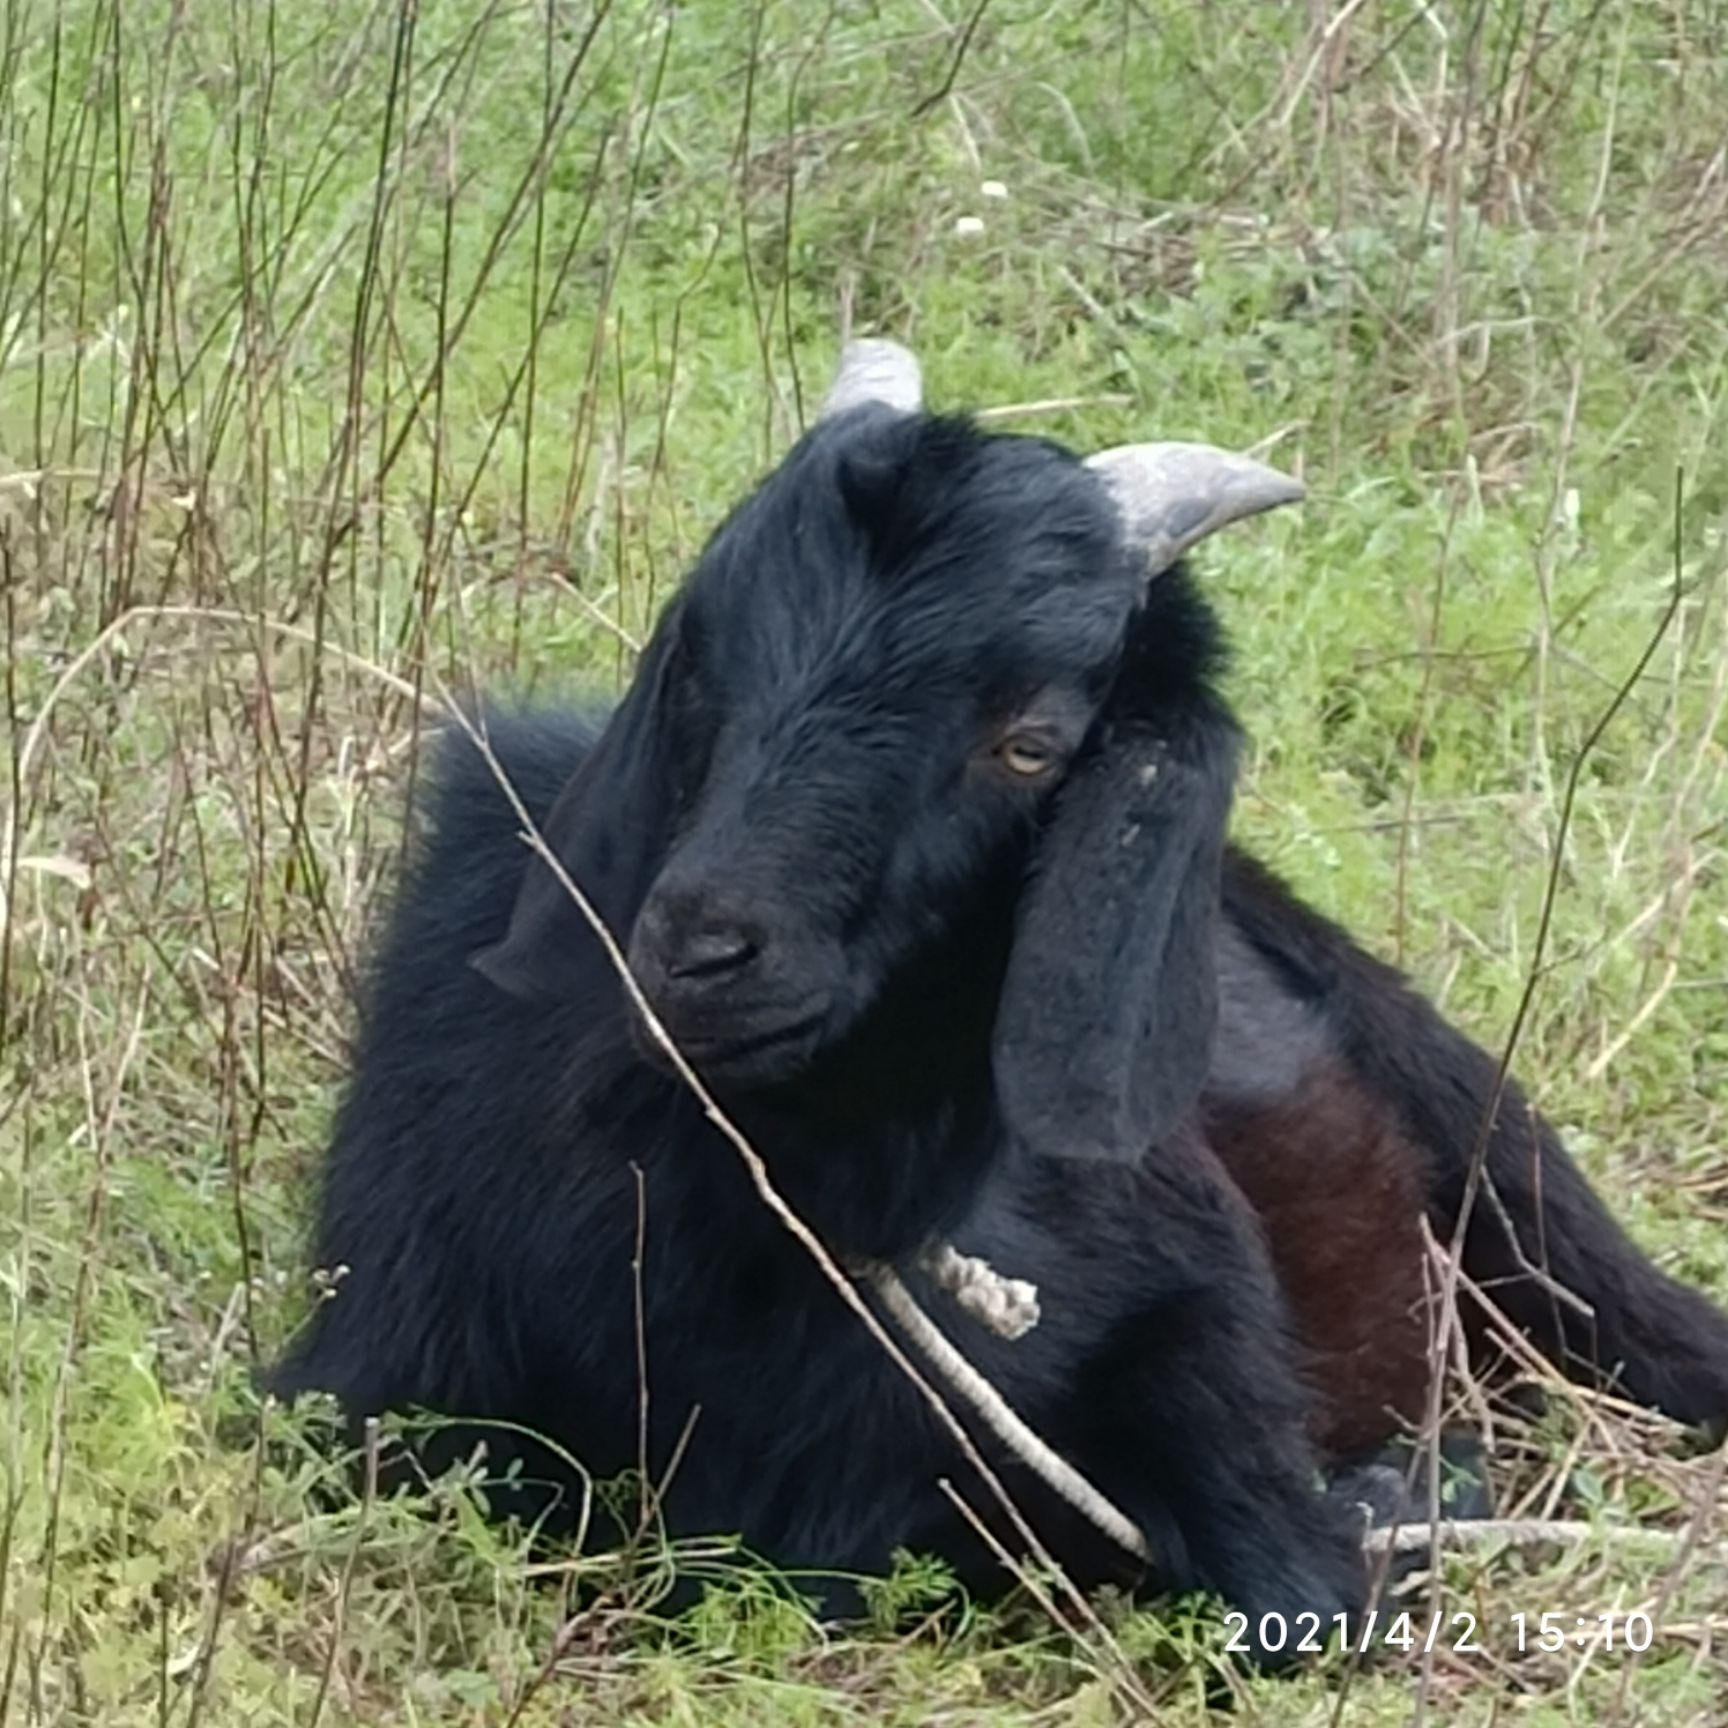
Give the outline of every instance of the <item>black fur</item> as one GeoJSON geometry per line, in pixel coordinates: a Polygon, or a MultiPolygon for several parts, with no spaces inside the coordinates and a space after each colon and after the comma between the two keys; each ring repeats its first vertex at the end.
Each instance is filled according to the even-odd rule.
{"type": "MultiPolygon", "coordinates": [[[[1041,1287],[1043,1323],[1016,1344],[989,1337],[927,1289],[925,1301],[1022,1414],[1143,1526],[1157,1556],[1154,1585],[1207,1584],[1250,1613],[1352,1610],[1363,1586],[1351,1508],[1319,1492],[1304,1389],[1260,1227],[1205,1139],[1196,1110],[1215,1035],[1248,1048],[1287,1021],[1400,1101],[1433,1163],[1434,1214],[1442,1224],[1486,1094],[1483,1060],[1386,973],[1240,859],[1223,869],[1223,910],[1291,1011],[1217,1020],[1220,862],[1237,733],[1209,683],[1217,648],[1209,614],[1180,570],[1143,587],[1096,480],[1061,450],[936,419],[863,410],[816,429],[721,530],[661,623],[622,706],[598,731],[568,716],[490,720],[491,746],[557,854],[618,935],[659,1015],[766,1159],[779,1190],[836,1252],[899,1261],[940,1236],[1041,1287]],[[1006,728],[1048,745],[1050,772],[1017,776],[996,748],[1006,728]]],[[[827,1575],[881,1570],[897,1545],[939,1549],[980,1589],[1002,1574],[936,1485],[950,1476],[989,1512],[947,1436],[754,1193],[736,1156],[646,1042],[604,953],[550,870],[528,859],[509,805],[481,756],[456,735],[438,749],[416,851],[379,952],[322,1194],[316,1256],[343,1273],[278,1377],[279,1388],[334,1391],[353,1417],[413,1405],[542,1432],[602,1478],[639,1463],[638,1322],[648,1365],[647,1465],[673,1533],[733,1532],[780,1564],[827,1575]]],[[[1541,1187],[1523,1179],[1510,1130],[1492,1153],[1499,1197],[1530,1226],[1573,1233],[1563,1261],[1586,1300],[1606,1293],[1650,1396],[1691,1416],[1728,1409],[1728,1330],[1709,1307],[1661,1280],[1618,1233],[1550,1140],[1541,1187]]],[[[1082,1580],[1126,1576],[1124,1556],[1000,1459],[1032,1519],[1082,1580]]],[[[491,1456],[524,1465],[518,1509],[573,1516],[579,1483],[544,1447],[493,1432],[491,1456]]],[[[474,1438],[457,1427],[431,1453],[433,1465],[474,1438]]]]}

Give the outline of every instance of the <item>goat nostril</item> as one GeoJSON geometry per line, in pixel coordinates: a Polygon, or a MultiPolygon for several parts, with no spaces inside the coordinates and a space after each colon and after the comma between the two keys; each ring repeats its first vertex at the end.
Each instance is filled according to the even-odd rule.
{"type": "Polygon", "coordinates": [[[674,957],[667,967],[668,976],[679,979],[696,979],[713,977],[742,967],[755,958],[760,945],[740,928],[721,928],[696,932],[679,945],[674,957]]]}

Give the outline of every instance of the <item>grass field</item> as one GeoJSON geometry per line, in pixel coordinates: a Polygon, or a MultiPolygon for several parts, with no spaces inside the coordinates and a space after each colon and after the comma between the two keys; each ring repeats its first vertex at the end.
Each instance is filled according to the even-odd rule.
{"type": "MultiPolygon", "coordinates": [[[[934,400],[1089,447],[1141,435],[1263,446],[1309,481],[1310,504],[1208,547],[1203,562],[1237,646],[1230,687],[1252,736],[1237,831],[1497,1048],[1518,1032],[1518,1067],[1616,1207],[1666,1266],[1728,1297],[1728,11],[1716,0],[830,0],[548,1],[12,0],[0,25],[0,554],[6,642],[0,1149],[5,1495],[0,1526],[0,1724],[1013,1724],[1194,1723],[1232,1685],[1240,1722],[1728,1723],[1728,1497],[1720,1457],[1688,1457],[1655,1423],[1571,1398],[1505,1444],[1507,1492],[1525,1509],[1594,1520],[1600,1540],[1452,1559],[1440,1600],[1480,1618],[1482,1654],[1327,1662],[1290,1680],[1238,1683],[1221,1673],[1215,1608],[1123,1613],[1076,1635],[1026,1607],[878,1633],[823,1629],[744,1575],[669,1633],[644,1627],[628,1570],[601,1557],[550,1581],[451,1484],[417,1511],[332,1494],[310,1414],[260,1410],[248,1377],[304,1316],[307,1188],[343,1065],[354,969],[393,865],[419,725],[445,693],[615,689],[648,622],[728,503],[796,436],[847,323],[915,344],[934,400]],[[1510,1616],[1649,1610],[1652,1649],[1518,1654],[1510,1616]]],[[[929,1570],[910,1564],[890,1594],[916,1604],[929,1570]]]]}

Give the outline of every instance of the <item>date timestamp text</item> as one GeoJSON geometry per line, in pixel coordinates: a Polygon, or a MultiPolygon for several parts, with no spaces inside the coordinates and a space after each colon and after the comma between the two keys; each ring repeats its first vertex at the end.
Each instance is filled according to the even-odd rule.
{"type": "MultiPolygon", "coordinates": [[[[1484,1653],[1479,1616],[1470,1612],[1420,1614],[1371,1611],[1359,1616],[1333,1615],[1329,1621],[1310,1611],[1288,1618],[1274,1611],[1255,1619],[1240,1611],[1229,1611],[1224,1617],[1229,1635],[1226,1652],[1248,1653],[1255,1648],[1265,1652],[1321,1653],[1336,1630],[1340,1648],[1365,1652],[1377,1647],[1415,1653],[1443,1650],[1461,1653],[1484,1653]]],[[[1647,1612],[1575,1614],[1551,1611],[1534,1614],[1518,1612],[1507,1617],[1515,1651],[1556,1653],[1569,1648],[1642,1653],[1652,1648],[1655,1630],[1653,1619],[1647,1612]]]]}

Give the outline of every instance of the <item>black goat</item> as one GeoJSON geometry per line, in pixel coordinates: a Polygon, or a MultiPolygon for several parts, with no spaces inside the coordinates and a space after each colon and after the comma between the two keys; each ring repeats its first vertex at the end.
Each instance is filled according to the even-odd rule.
{"type": "MultiPolygon", "coordinates": [[[[490,747],[558,858],[620,939],[663,1024],[765,1158],[779,1190],[836,1253],[893,1262],[1013,1406],[1145,1530],[1161,1585],[1207,1584],[1250,1614],[1351,1611],[1364,1588],[1355,1515],[1316,1487],[1316,1467],[1369,1452],[1422,1410],[1428,1382],[1421,1218],[1450,1239],[1493,1090],[1495,1065],[1385,969],[1224,843],[1238,733],[1211,683],[1220,651],[1212,615],[1175,558],[1203,533],[1294,491],[1258,466],[1185,447],[1146,447],[1083,464],[1057,447],[922,414],[909,355],[870,344],[853,351],[827,414],[719,531],[654,633],[628,695],[603,727],[560,716],[489,720],[490,747]],[[1010,1344],[961,1319],[915,1268],[939,1238],[1040,1286],[1042,1324],[1010,1344]]],[[[755,1194],[737,1157],[646,1039],[599,943],[554,872],[529,856],[490,764],[458,733],[439,746],[420,843],[378,958],[323,1189],[317,1260],[345,1270],[277,1378],[279,1389],[326,1388],[355,1416],[419,1405],[477,1423],[438,1431],[431,1466],[485,1438],[493,1461],[520,1465],[512,1506],[569,1516],[580,1484],[538,1432],[601,1477],[645,1462],[673,1534],[728,1532],[847,1603],[842,1575],[881,1571],[897,1546],[940,1551],[979,1589],[1004,1575],[937,1484],[970,1480],[946,1433],[755,1194]]],[[[1467,1270],[1546,1353],[1692,1423],[1728,1416],[1728,1319],[1653,1268],[1608,1217],[1539,1115],[1507,1088],[1462,1246],[1467,1270]]],[[[995,1461],[1042,1536],[1081,1580],[1123,1576],[1125,1557],[1007,1458],[995,1461]]]]}

